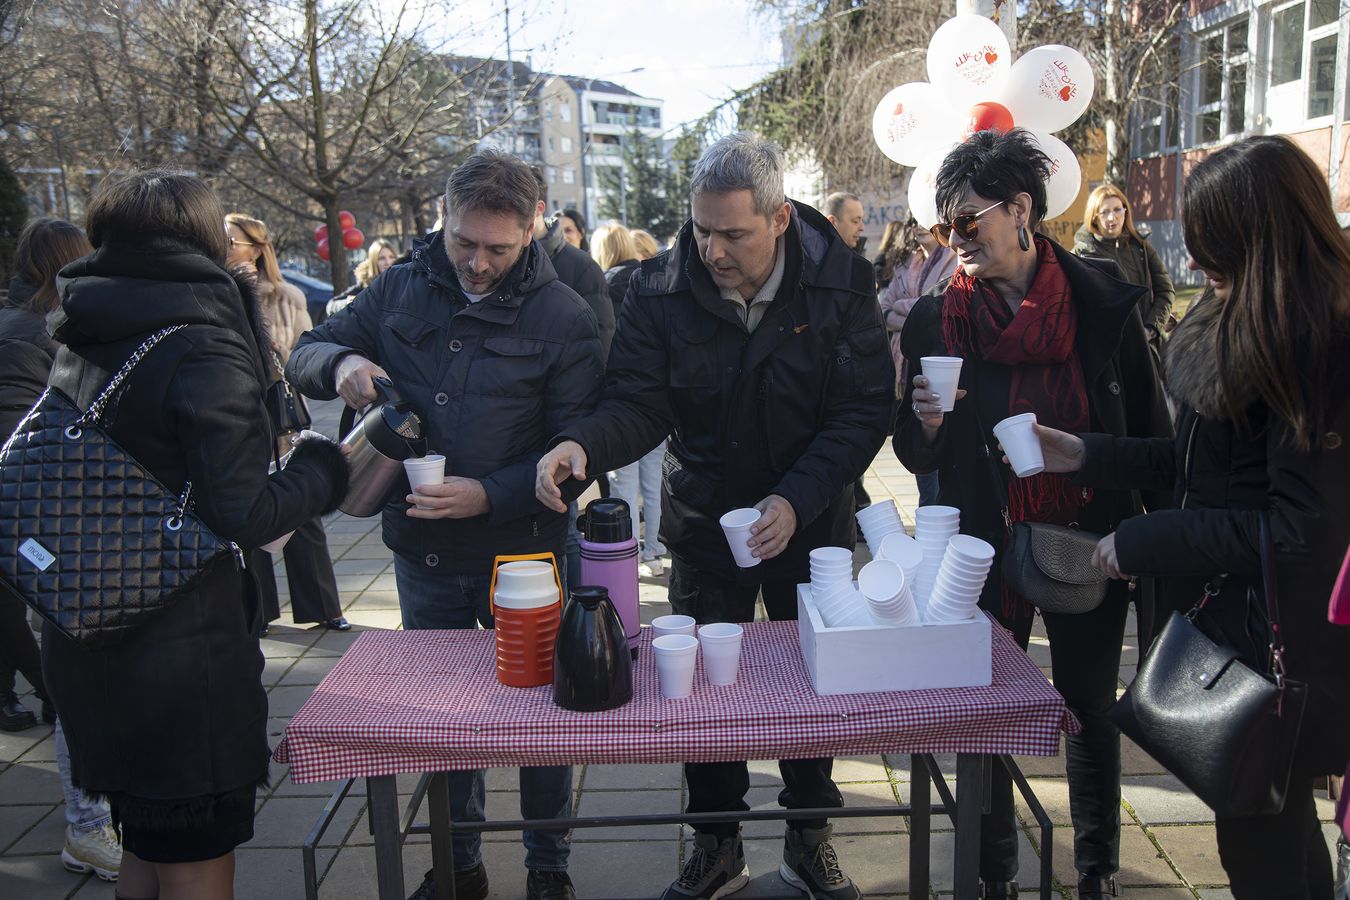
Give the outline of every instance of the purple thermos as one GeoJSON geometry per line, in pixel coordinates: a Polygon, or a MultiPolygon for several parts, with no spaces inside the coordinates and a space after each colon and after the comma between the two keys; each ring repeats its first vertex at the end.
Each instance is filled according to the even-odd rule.
{"type": "Polygon", "coordinates": [[[638,561],[638,543],[632,532],[632,520],[629,506],[625,501],[612,498],[592,500],[577,522],[580,533],[580,584],[605,586],[610,600],[620,616],[632,656],[636,658],[641,624],[639,602],[638,561]]]}

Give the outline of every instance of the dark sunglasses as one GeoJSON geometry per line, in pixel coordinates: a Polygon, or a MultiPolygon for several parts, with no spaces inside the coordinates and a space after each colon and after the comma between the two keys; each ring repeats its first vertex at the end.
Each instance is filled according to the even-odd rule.
{"type": "Polygon", "coordinates": [[[974,240],[978,234],[978,218],[1004,204],[1007,201],[1000,201],[990,206],[974,213],[955,216],[951,223],[938,223],[931,227],[930,232],[938,243],[945,247],[949,247],[950,235],[954,230],[963,240],[974,240]]]}

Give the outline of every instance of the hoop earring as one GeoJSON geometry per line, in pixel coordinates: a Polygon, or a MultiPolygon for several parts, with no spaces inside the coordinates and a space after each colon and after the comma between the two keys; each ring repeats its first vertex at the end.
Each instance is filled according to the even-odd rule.
{"type": "Polygon", "coordinates": [[[1017,232],[1017,236],[1019,248],[1024,252],[1031,250],[1031,239],[1025,225],[1019,225],[1017,232]]]}

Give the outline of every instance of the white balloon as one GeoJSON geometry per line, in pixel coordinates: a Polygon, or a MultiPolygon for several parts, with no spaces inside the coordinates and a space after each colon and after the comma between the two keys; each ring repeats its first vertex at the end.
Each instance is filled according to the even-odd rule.
{"type": "Polygon", "coordinates": [[[938,145],[945,145],[954,139],[957,125],[935,88],[927,82],[912,82],[897,87],[884,96],[875,110],[873,120],[873,135],[882,152],[890,159],[904,166],[917,166],[931,155],[938,145]]]}
{"type": "Polygon", "coordinates": [[[1078,119],[1086,110],[1094,93],[1095,77],[1090,64],[1078,51],[1063,45],[1045,45],[1030,50],[1013,64],[1004,88],[1002,101],[1012,114],[1017,126],[1037,131],[1052,132],[1062,130],[1078,119]]]}
{"type": "Polygon", "coordinates": [[[972,15],[957,15],[939,27],[930,41],[927,53],[927,69],[929,80],[948,104],[959,109],[1000,94],[1011,66],[1011,53],[1007,38],[997,24],[982,16],[972,15]]]}
{"type": "Polygon", "coordinates": [[[1046,182],[1047,219],[1056,217],[1067,211],[1075,201],[1081,189],[1082,177],[1080,164],[1072,150],[1060,139],[1044,131],[1032,131],[1033,135],[1042,150],[1050,158],[1051,164],[1050,174],[1046,182]]]}
{"type": "Polygon", "coordinates": [[[936,177],[941,164],[950,148],[947,144],[938,151],[932,153],[911,172],[907,195],[910,209],[910,213],[921,227],[929,229],[940,220],[936,204],[936,177]]]}

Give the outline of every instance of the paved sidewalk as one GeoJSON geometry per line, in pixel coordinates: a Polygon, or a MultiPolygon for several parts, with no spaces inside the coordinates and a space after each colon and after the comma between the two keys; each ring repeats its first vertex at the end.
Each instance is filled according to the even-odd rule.
{"type": "MultiPolygon", "coordinates": [[[[1216,854],[1211,812],[1143,753],[1125,741],[1120,881],[1134,900],[1218,899],[1231,897],[1216,854]]],[[[264,677],[270,698],[269,738],[278,742],[289,719],[361,629],[400,627],[391,555],[379,539],[378,518],[358,520],[339,515],[326,525],[345,614],[356,627],[348,634],[288,625],[288,604],[262,644],[267,659],[264,677]]],[[[64,820],[51,728],[41,727],[15,734],[0,733],[0,899],[113,898],[113,885],[64,871],[59,858],[64,820]]],[[[691,832],[673,825],[620,829],[585,829],[575,832],[570,870],[582,900],[656,897],[678,873],[691,832]]],[[[293,784],[284,766],[273,766],[273,788],[260,794],[255,839],[238,851],[237,895],[242,900],[303,898],[300,846],[335,785],[293,784]]],[[[575,784],[579,814],[669,812],[681,809],[684,796],[679,766],[589,766],[576,769],[575,784]]],[[[834,840],[842,863],[868,898],[907,895],[908,836],[904,819],[840,820],[834,840]]],[[[332,824],[318,854],[322,899],[343,900],[375,897],[374,848],[364,820],[365,795],[356,788],[332,824]]],[[[1055,824],[1054,887],[1061,897],[1073,899],[1072,837],[1062,756],[1018,760],[1055,824]]],[[[836,760],[835,773],[848,805],[908,802],[907,758],[867,757],[836,760]]],[[[782,844],[782,823],[754,823],[744,829],[752,882],[737,898],[801,897],[776,875],[782,844]]],[[[484,854],[495,898],[511,900],[524,897],[523,851],[517,834],[488,834],[484,854]]],[[[910,525],[917,498],[913,480],[898,463],[885,446],[866,476],[872,499],[895,497],[910,525]]],[[[934,817],[932,897],[950,896],[952,837],[947,820],[934,817]]],[[[488,816],[515,817],[519,808],[515,774],[507,769],[489,773],[488,816]]],[[[775,762],[753,762],[749,803],[756,808],[775,807],[779,783],[775,762]]],[[[1037,833],[1026,809],[1020,809],[1023,825],[1020,883],[1027,889],[1039,886],[1037,833]]],[[[410,891],[431,863],[428,840],[417,838],[405,850],[405,875],[410,891]]],[[[668,611],[663,579],[642,579],[643,621],[668,611]]],[[[1133,675],[1137,655],[1131,617],[1121,669],[1122,687],[1133,675]]],[[[1030,649],[1031,657],[1049,674],[1048,646],[1039,627],[1030,649]]],[[[337,427],[334,404],[315,404],[315,422],[330,433],[337,427]]],[[[1329,844],[1335,840],[1330,801],[1319,806],[1329,844]]],[[[284,568],[277,567],[278,584],[286,603],[284,568]]],[[[405,794],[416,778],[400,779],[405,794]]]]}

